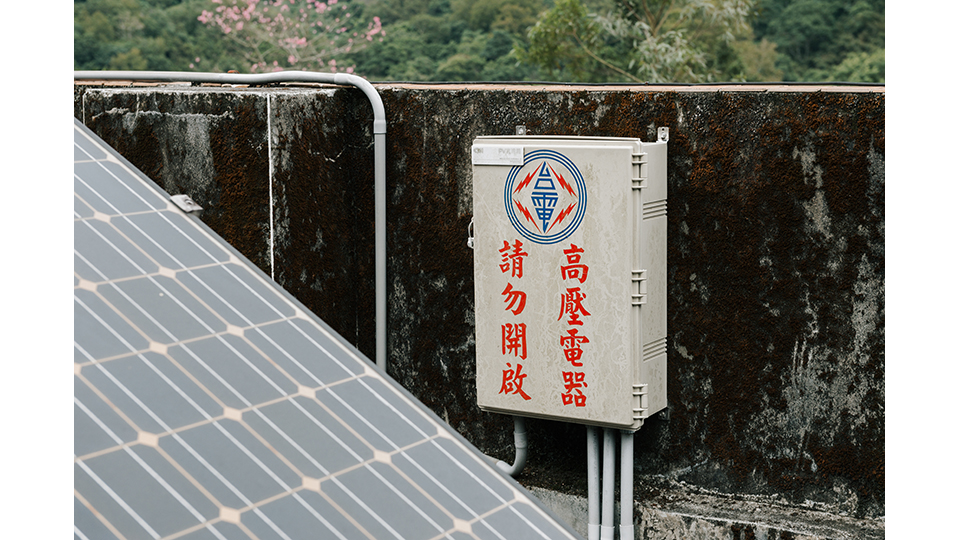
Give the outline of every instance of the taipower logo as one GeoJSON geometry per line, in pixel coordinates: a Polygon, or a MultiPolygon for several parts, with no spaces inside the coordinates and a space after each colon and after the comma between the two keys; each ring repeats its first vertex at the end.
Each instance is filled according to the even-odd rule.
{"type": "Polygon", "coordinates": [[[524,155],[524,165],[511,168],[506,178],[504,190],[504,201],[506,213],[515,229],[526,238],[538,244],[552,244],[565,240],[578,229],[585,212],[587,195],[583,178],[575,164],[564,155],[552,150],[537,150],[524,155]]]}

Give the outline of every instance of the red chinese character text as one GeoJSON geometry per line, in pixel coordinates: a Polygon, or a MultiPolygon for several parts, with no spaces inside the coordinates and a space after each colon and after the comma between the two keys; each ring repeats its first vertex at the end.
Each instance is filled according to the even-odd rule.
{"type": "Polygon", "coordinates": [[[585,407],[586,397],[580,390],[581,387],[585,388],[587,385],[584,381],[584,373],[580,372],[562,372],[564,383],[565,393],[561,394],[563,406],[573,404],[577,407],[585,407]],[[571,393],[576,391],[576,395],[571,393]]]}
{"type": "Polygon", "coordinates": [[[580,343],[589,343],[589,339],[585,336],[578,335],[578,330],[574,327],[566,332],[570,335],[560,337],[560,344],[563,349],[566,360],[570,362],[575,367],[582,367],[582,363],[579,361],[584,351],[580,347],[580,343]]]}
{"type": "Polygon", "coordinates": [[[522,359],[527,359],[526,323],[512,324],[508,324],[501,325],[502,331],[502,351],[504,355],[511,354],[518,356],[522,359]]]}
{"type": "Polygon", "coordinates": [[[523,278],[523,258],[529,254],[522,249],[523,245],[521,241],[516,240],[512,247],[507,241],[503,241],[503,248],[498,251],[501,253],[502,262],[499,266],[502,273],[506,273],[509,269],[512,277],[523,278]]]}
{"type": "Polygon", "coordinates": [[[499,393],[508,394],[519,394],[525,400],[529,400],[532,398],[522,390],[523,379],[528,375],[520,373],[523,366],[518,363],[515,371],[511,367],[511,363],[506,363],[508,369],[503,370],[502,383],[499,393]]]}
{"type": "Polygon", "coordinates": [[[581,254],[585,251],[572,243],[569,248],[562,251],[566,256],[568,265],[561,265],[561,274],[563,279],[577,279],[581,283],[585,282],[589,268],[586,264],[580,264],[581,254]]]}
{"type": "Polygon", "coordinates": [[[503,301],[509,305],[504,310],[512,310],[515,315],[519,315],[524,309],[526,301],[526,293],[513,289],[512,284],[508,283],[505,290],[500,294],[507,297],[503,301]],[[515,304],[517,307],[514,309],[515,304]]]}
{"type": "Polygon", "coordinates": [[[581,313],[584,317],[592,315],[583,307],[582,302],[587,296],[581,292],[579,287],[567,288],[567,293],[561,295],[561,309],[558,321],[566,314],[570,315],[568,322],[569,325],[582,325],[584,321],[580,320],[581,313]]]}

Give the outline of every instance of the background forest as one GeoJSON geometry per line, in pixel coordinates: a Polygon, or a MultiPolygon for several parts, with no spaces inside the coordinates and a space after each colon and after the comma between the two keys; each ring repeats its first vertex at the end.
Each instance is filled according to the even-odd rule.
{"type": "Polygon", "coordinates": [[[147,70],[260,72],[283,69],[354,72],[374,81],[751,82],[775,81],[846,82],[885,82],[884,0],[325,0],[74,0],[74,68],[82,70],[147,70]]]}

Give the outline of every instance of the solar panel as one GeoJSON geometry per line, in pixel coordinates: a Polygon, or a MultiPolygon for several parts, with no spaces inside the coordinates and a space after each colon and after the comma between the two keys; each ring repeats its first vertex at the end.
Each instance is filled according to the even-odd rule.
{"type": "Polygon", "coordinates": [[[197,219],[181,211],[165,193],[75,119],[74,294],[74,532],[77,539],[275,539],[340,538],[452,539],[579,538],[519,485],[492,467],[478,451],[197,219]]]}

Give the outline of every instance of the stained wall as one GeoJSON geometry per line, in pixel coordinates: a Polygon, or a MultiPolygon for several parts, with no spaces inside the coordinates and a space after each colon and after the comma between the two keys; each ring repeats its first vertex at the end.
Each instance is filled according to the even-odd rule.
{"type": "MultiPolygon", "coordinates": [[[[884,147],[885,104],[883,88],[713,87],[565,87],[378,86],[387,114],[388,328],[389,374],[482,450],[501,459],[513,460],[511,419],[479,411],[475,398],[472,251],[465,245],[472,204],[470,145],[477,135],[512,135],[516,125],[525,125],[531,134],[634,137],[655,141],[657,126],[670,127],[668,174],[668,418],[652,417],[636,436],[638,491],[646,490],[643,479],[667,477],[726,493],[776,494],[794,502],[814,501],[850,515],[872,517],[884,514],[884,147]]],[[[107,87],[75,86],[75,115],[171,193],[187,193],[205,208],[201,218],[371,358],[374,354],[373,148],[371,106],[359,90],[312,87],[231,88],[174,86],[107,87]]],[[[520,482],[576,494],[585,494],[585,447],[583,426],[529,419],[530,459],[520,482]]]]}

